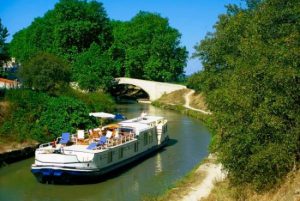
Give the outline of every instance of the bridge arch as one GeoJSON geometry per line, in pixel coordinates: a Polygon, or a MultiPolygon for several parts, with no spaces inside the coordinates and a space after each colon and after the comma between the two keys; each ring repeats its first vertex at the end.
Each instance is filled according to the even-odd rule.
{"type": "Polygon", "coordinates": [[[119,85],[120,84],[128,84],[136,86],[144,90],[149,96],[150,101],[154,101],[158,99],[164,94],[166,93],[167,94],[177,90],[184,89],[186,88],[186,86],[175,84],[160,82],[145,80],[130,78],[122,77],[118,77],[120,78],[115,78],[119,85]]]}

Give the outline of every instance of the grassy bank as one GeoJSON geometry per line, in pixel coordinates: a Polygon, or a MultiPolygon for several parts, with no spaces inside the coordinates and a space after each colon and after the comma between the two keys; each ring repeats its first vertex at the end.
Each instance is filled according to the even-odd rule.
{"type": "Polygon", "coordinates": [[[26,147],[35,146],[38,144],[35,140],[31,140],[29,139],[20,143],[20,142],[14,140],[14,139],[2,137],[0,141],[0,154],[4,153],[10,151],[8,152],[15,150],[20,150],[26,148],[26,147]]]}
{"type": "MultiPolygon", "coordinates": [[[[166,94],[156,101],[152,102],[152,105],[165,109],[176,111],[194,118],[198,119],[202,121],[209,127],[211,119],[211,116],[200,112],[185,108],[184,105],[185,104],[184,95],[190,91],[189,89],[184,89],[176,91],[175,91],[169,94],[166,94]]],[[[191,106],[195,107],[195,108],[203,110],[207,110],[207,109],[204,98],[201,94],[196,94],[192,96],[191,97],[191,106]]]]}
{"type": "Polygon", "coordinates": [[[200,184],[205,177],[205,173],[203,172],[197,171],[198,167],[202,164],[206,162],[204,161],[203,161],[197,165],[188,173],[182,178],[180,179],[176,182],[165,192],[162,195],[158,196],[145,197],[144,196],[143,201],[168,201],[173,200],[171,201],[176,201],[180,200],[183,196],[187,195],[190,191],[192,186],[194,186],[200,184]]]}
{"type": "MultiPolygon", "coordinates": [[[[161,98],[151,103],[155,106],[157,107],[169,110],[172,110],[191,117],[200,120],[210,129],[211,133],[214,133],[212,129],[211,123],[213,116],[208,114],[205,114],[201,112],[195,110],[189,109],[184,106],[186,104],[185,101],[185,95],[189,93],[192,90],[188,89],[181,89],[168,94],[164,94],[161,98]]],[[[205,99],[202,94],[198,94],[196,93],[190,96],[190,106],[194,107],[196,109],[207,111],[207,106],[205,102],[205,99]]]]}
{"type": "Polygon", "coordinates": [[[235,200],[254,201],[299,201],[300,199],[300,169],[289,173],[279,184],[272,189],[266,192],[258,193],[249,186],[234,186],[230,184],[229,179],[227,179],[221,182],[215,183],[215,187],[208,197],[202,201],[214,201],[218,200],[227,201],[237,201],[235,200]]]}
{"type": "Polygon", "coordinates": [[[211,121],[211,116],[204,114],[200,112],[191,110],[186,108],[182,105],[170,104],[163,103],[158,101],[154,101],[153,103],[152,101],[152,105],[165,109],[176,111],[191,117],[198,119],[202,121],[209,126],[209,122],[211,121]]]}

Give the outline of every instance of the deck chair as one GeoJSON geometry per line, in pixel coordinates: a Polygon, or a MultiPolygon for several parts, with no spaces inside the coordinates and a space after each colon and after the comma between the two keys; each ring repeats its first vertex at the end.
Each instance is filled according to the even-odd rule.
{"type": "Polygon", "coordinates": [[[99,146],[102,146],[106,144],[106,136],[101,136],[100,140],[98,142],[94,142],[90,144],[87,148],[87,149],[91,150],[95,149],[99,146]]]}
{"type": "Polygon", "coordinates": [[[107,140],[106,136],[101,136],[99,141],[97,142],[96,146],[101,148],[101,149],[106,145],[107,141],[107,140]]]}
{"type": "Polygon", "coordinates": [[[59,143],[62,144],[67,144],[70,140],[70,133],[62,133],[62,136],[59,143]]]}
{"type": "Polygon", "coordinates": [[[106,132],[106,138],[110,139],[112,136],[113,132],[109,130],[106,132]]]}
{"type": "Polygon", "coordinates": [[[105,136],[101,136],[99,142],[98,141],[97,145],[105,145],[107,140],[107,137],[105,136]]]}
{"type": "Polygon", "coordinates": [[[77,134],[76,143],[84,143],[85,139],[84,134],[84,130],[77,130],[77,134]]]}
{"type": "Polygon", "coordinates": [[[106,136],[108,144],[110,143],[110,140],[113,134],[113,132],[109,130],[106,132],[106,136]]]}
{"type": "Polygon", "coordinates": [[[87,149],[92,150],[96,148],[97,147],[97,143],[95,142],[91,143],[87,148],[87,149]]]}
{"type": "Polygon", "coordinates": [[[80,139],[84,139],[84,130],[77,130],[77,138],[80,139]]]}

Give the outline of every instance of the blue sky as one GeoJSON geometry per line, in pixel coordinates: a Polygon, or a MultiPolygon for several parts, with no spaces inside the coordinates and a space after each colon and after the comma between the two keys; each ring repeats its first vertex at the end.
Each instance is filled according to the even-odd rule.
{"type": "MultiPolygon", "coordinates": [[[[190,57],[194,51],[194,46],[202,40],[208,31],[213,31],[213,26],[217,20],[219,14],[226,12],[225,4],[242,4],[243,0],[139,0],[102,0],[101,2],[103,3],[108,15],[112,19],[125,21],[129,20],[140,11],[146,11],[159,13],[163,17],[168,18],[171,26],[179,30],[182,35],[181,42],[182,45],[187,47],[190,57]]],[[[13,34],[21,29],[30,25],[34,18],[43,16],[46,11],[50,9],[53,9],[58,0],[0,0],[0,17],[4,26],[8,28],[10,35],[7,40],[8,43],[11,39],[13,34]]],[[[201,62],[196,59],[189,59],[185,71],[187,75],[191,74],[201,69],[201,62]]]]}

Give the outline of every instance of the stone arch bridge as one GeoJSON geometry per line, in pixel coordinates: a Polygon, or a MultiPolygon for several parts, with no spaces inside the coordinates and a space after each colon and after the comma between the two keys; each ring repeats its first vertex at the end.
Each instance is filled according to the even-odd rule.
{"type": "Polygon", "coordinates": [[[169,83],[152,81],[146,80],[137,79],[122,77],[118,77],[120,78],[115,78],[119,85],[120,84],[128,84],[133,85],[139,87],[145,91],[149,96],[150,101],[154,101],[160,98],[163,94],[167,94],[177,90],[184,89],[186,89],[186,86],[177,84],[173,84],[169,83]]]}

